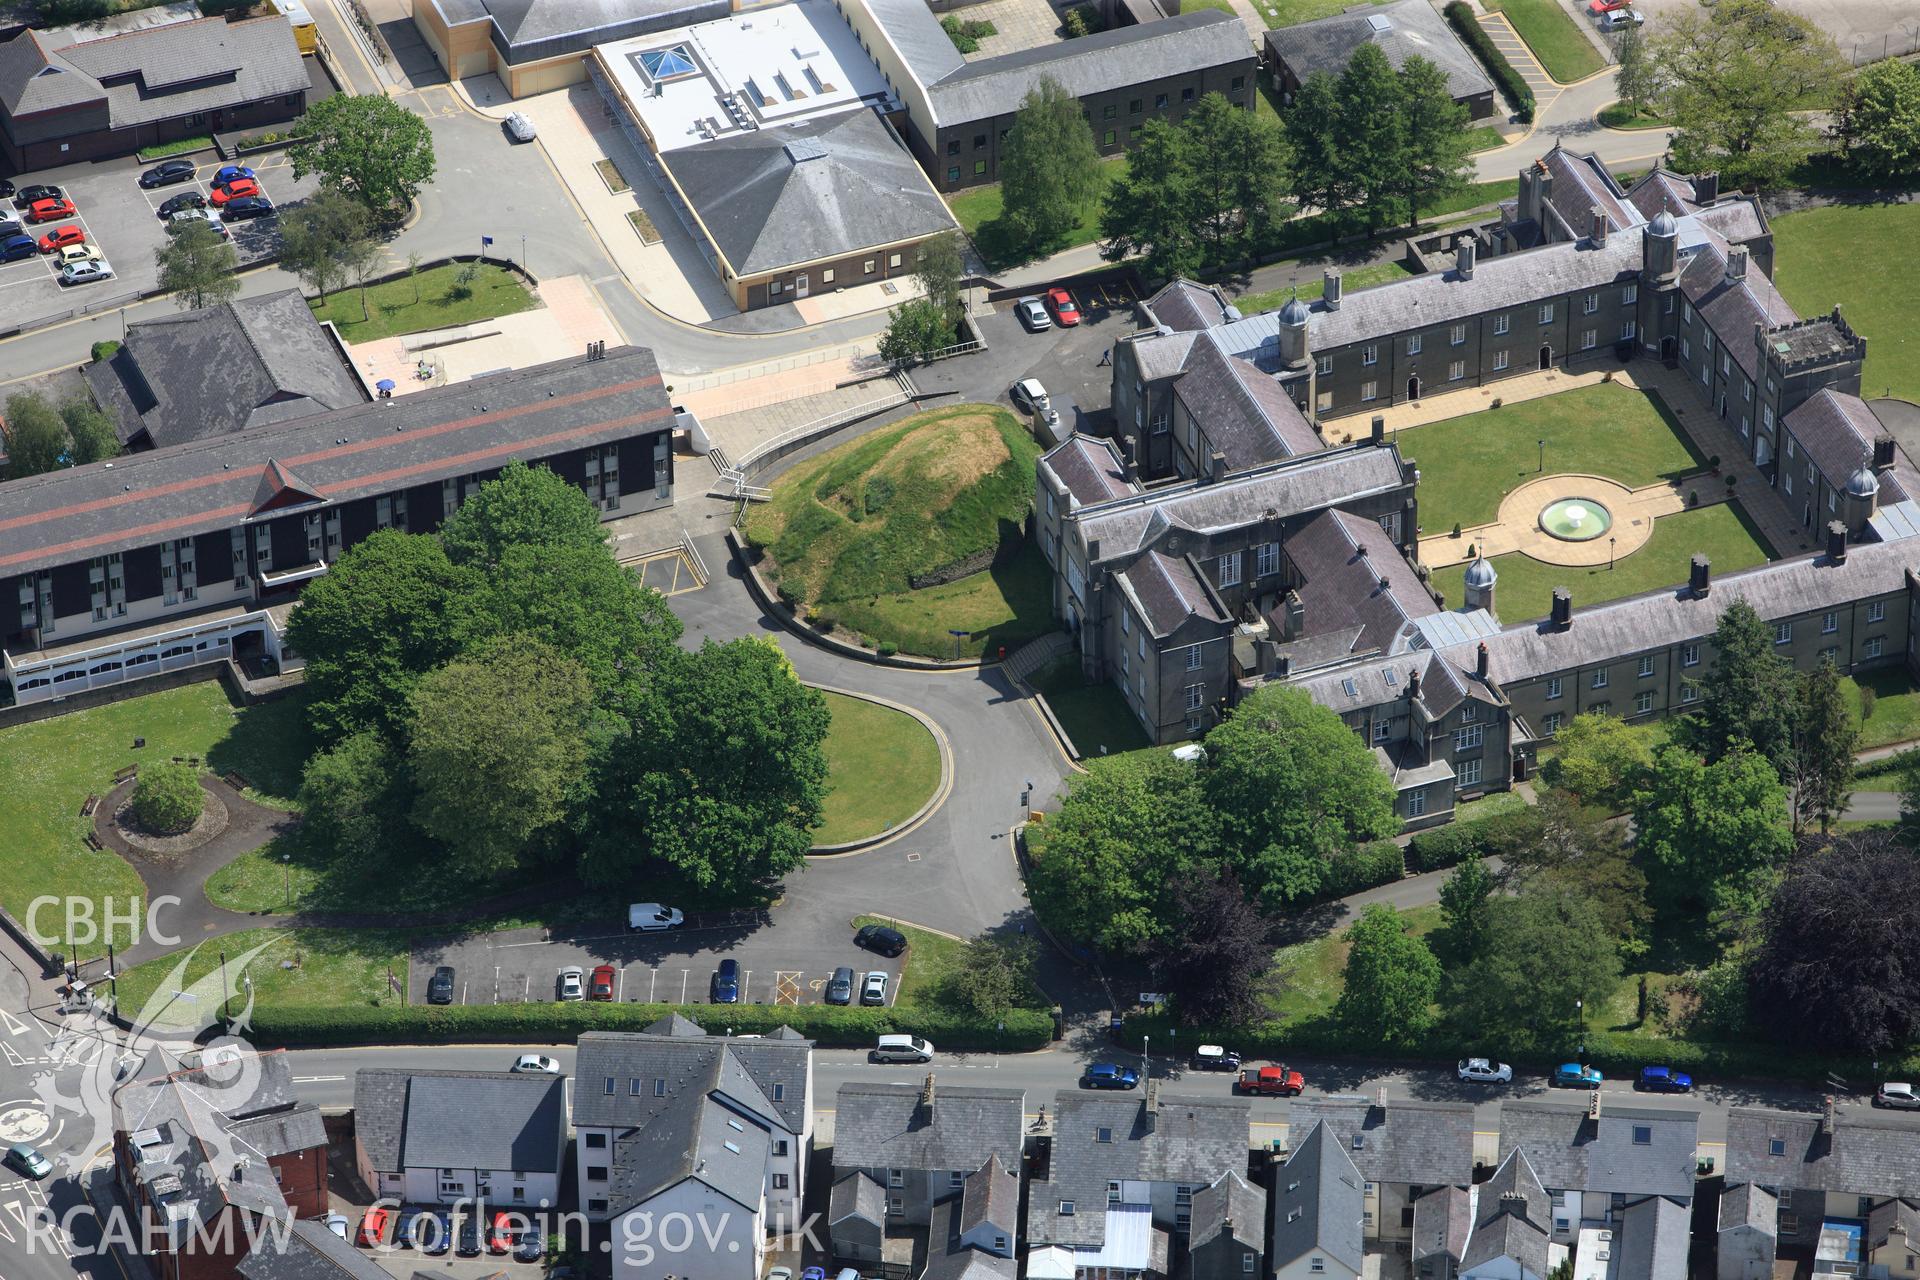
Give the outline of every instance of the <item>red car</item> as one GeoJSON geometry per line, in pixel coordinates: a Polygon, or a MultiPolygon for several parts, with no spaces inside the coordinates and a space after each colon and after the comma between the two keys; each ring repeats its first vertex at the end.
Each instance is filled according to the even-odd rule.
{"type": "Polygon", "coordinates": [[[487,1245],[489,1252],[498,1255],[509,1253],[514,1246],[514,1233],[508,1213],[504,1211],[496,1211],[493,1215],[487,1238],[487,1245]]]}
{"type": "Polygon", "coordinates": [[[1632,0],[1589,0],[1587,11],[1591,17],[1598,17],[1609,12],[1628,7],[1632,0]]]}
{"type": "Polygon", "coordinates": [[[591,972],[588,988],[588,999],[594,1001],[613,1001],[616,975],[614,967],[610,965],[599,965],[591,972]]]}
{"type": "Polygon", "coordinates": [[[236,178],[226,183],[214,185],[209,192],[212,205],[223,206],[231,200],[242,197],[258,196],[262,193],[256,181],[245,178],[236,178]]]}
{"type": "Polygon", "coordinates": [[[1304,1090],[1303,1074],[1296,1070],[1291,1071],[1284,1065],[1278,1065],[1246,1070],[1241,1073],[1237,1083],[1237,1092],[1281,1096],[1296,1096],[1304,1090]]]}
{"type": "Polygon", "coordinates": [[[358,1242],[361,1246],[371,1248],[380,1246],[383,1242],[392,1212],[389,1208],[376,1207],[369,1210],[362,1219],[358,1234],[358,1242]]]}
{"type": "Polygon", "coordinates": [[[54,229],[42,238],[39,243],[41,253],[52,254],[65,246],[83,244],[86,235],[81,227],[71,225],[54,229]]]}
{"type": "Polygon", "coordinates": [[[28,221],[35,223],[43,223],[76,216],[76,206],[69,200],[62,198],[51,198],[35,201],[29,206],[28,221]]]}
{"type": "Polygon", "coordinates": [[[1049,308],[1053,313],[1058,324],[1063,327],[1076,326],[1080,321],[1080,313],[1069,291],[1063,287],[1053,287],[1046,293],[1046,300],[1049,308]]]}

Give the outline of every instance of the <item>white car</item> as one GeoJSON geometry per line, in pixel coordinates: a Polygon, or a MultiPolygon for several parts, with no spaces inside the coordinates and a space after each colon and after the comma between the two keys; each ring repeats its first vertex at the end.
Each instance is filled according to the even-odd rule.
{"type": "Polygon", "coordinates": [[[177,210],[168,218],[166,229],[169,234],[178,234],[190,226],[198,224],[207,226],[223,239],[230,237],[229,227],[220,219],[218,211],[208,208],[190,208],[177,210]]]}
{"type": "Polygon", "coordinates": [[[556,1075],[561,1074],[561,1065],[555,1058],[537,1054],[523,1054],[516,1058],[510,1070],[514,1073],[524,1073],[556,1075]]]}
{"type": "Polygon", "coordinates": [[[58,265],[96,261],[104,257],[98,246],[88,242],[62,246],[57,252],[53,260],[58,265]]]}
{"type": "Polygon", "coordinates": [[[1916,1094],[1914,1086],[1910,1083],[1890,1082],[1881,1085],[1873,1100],[1874,1106],[1897,1109],[1920,1109],[1920,1095],[1916,1094]]]}
{"type": "Polygon", "coordinates": [[[1495,1062],[1485,1058],[1470,1058],[1459,1062],[1457,1069],[1457,1079],[1466,1082],[1491,1083],[1510,1083],[1513,1077],[1512,1069],[1509,1064],[1495,1062]]]}
{"type": "Polygon", "coordinates": [[[1044,418],[1052,418],[1054,413],[1051,406],[1049,394],[1039,380],[1032,378],[1024,378],[1009,387],[1009,397],[1015,407],[1025,413],[1038,414],[1044,418]]]}
{"type": "Polygon", "coordinates": [[[95,282],[113,277],[113,270],[103,258],[89,261],[67,263],[60,268],[59,282],[63,287],[95,282]]]}
{"type": "Polygon", "coordinates": [[[883,1006],[887,1003],[888,989],[888,974],[882,971],[873,971],[866,975],[862,988],[859,1003],[866,1006],[883,1006]]]}
{"type": "Polygon", "coordinates": [[[332,1213],[326,1216],[325,1225],[327,1230],[343,1240],[349,1239],[350,1227],[350,1221],[347,1216],[336,1213],[332,1213]]]}
{"type": "Polygon", "coordinates": [[[657,903],[636,903],[629,906],[628,927],[630,931],[657,931],[677,928],[684,924],[684,916],[681,910],[657,903]]]}
{"type": "Polygon", "coordinates": [[[1032,332],[1040,332],[1053,327],[1052,319],[1039,297],[1029,296],[1018,299],[1015,304],[1015,313],[1025,327],[1032,332]]]}
{"type": "Polygon", "coordinates": [[[517,142],[523,143],[532,141],[537,136],[535,127],[532,121],[522,113],[514,112],[505,120],[505,126],[510,136],[517,142]]]}
{"type": "Polygon", "coordinates": [[[585,999],[584,984],[584,969],[579,966],[567,966],[559,970],[559,1001],[580,1001],[585,999]]]}

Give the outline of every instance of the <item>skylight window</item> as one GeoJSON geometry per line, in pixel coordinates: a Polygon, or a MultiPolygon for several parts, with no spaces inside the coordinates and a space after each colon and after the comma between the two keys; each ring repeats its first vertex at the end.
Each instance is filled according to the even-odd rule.
{"type": "Polygon", "coordinates": [[[698,74],[698,68],[685,45],[676,45],[663,49],[644,51],[637,56],[642,69],[650,80],[657,82],[698,74]]]}

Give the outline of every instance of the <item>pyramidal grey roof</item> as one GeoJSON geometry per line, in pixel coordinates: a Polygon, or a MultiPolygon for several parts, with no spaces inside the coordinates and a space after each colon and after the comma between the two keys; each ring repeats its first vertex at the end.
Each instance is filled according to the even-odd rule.
{"type": "Polygon", "coordinates": [[[15,118],[45,111],[54,111],[104,99],[106,93],[97,81],[83,72],[47,44],[43,36],[29,29],[0,46],[0,110],[15,118]]]}
{"type": "Polygon", "coordinates": [[[1747,1227],[1771,1236],[1777,1232],[1777,1198],[1773,1193],[1755,1184],[1743,1183],[1729,1188],[1722,1194],[1718,1209],[1718,1229],[1724,1231],[1747,1227]]]}
{"type": "Polygon", "coordinates": [[[1262,1229],[1266,1219],[1266,1194],[1264,1189],[1250,1184],[1238,1171],[1229,1170],[1207,1186],[1193,1194],[1189,1249],[1196,1249],[1223,1235],[1258,1248],[1262,1246],[1262,1229]]]}
{"type": "Polygon", "coordinates": [[[827,1221],[830,1227],[851,1218],[857,1218],[883,1227],[886,1219],[886,1195],[879,1183],[864,1172],[855,1172],[839,1178],[831,1188],[827,1221]]]}
{"type": "Polygon", "coordinates": [[[1279,1272],[1307,1253],[1329,1255],[1357,1275],[1363,1271],[1364,1180],[1337,1138],[1325,1124],[1316,1122],[1292,1151],[1285,1165],[1276,1172],[1269,1265],[1279,1272]]]}
{"type": "MultiPolygon", "coordinates": [[[[663,1033],[588,1032],[578,1039],[573,1116],[575,1126],[644,1130],[665,1112],[690,1109],[695,1099],[721,1094],[797,1135],[806,1129],[811,1040],[768,1037],[747,1039],[688,1033],[695,1024],[685,1023],[683,1028],[663,1033]]],[[[664,1019],[653,1027],[673,1025],[664,1019]]]]}
{"type": "Polygon", "coordinates": [[[1375,43],[1397,70],[1415,55],[1436,64],[1445,76],[1450,94],[1456,101],[1491,92],[1492,84],[1476,60],[1427,0],[1401,0],[1389,5],[1355,10],[1266,32],[1266,42],[1302,82],[1319,71],[1338,77],[1361,44],[1375,43]]]}
{"type": "Polygon", "coordinates": [[[906,147],[871,110],[861,107],[839,114],[766,129],[736,133],[663,153],[661,159],[708,235],[737,276],[751,276],[786,267],[849,256],[867,250],[921,239],[955,227],[953,218],[906,147]]]}

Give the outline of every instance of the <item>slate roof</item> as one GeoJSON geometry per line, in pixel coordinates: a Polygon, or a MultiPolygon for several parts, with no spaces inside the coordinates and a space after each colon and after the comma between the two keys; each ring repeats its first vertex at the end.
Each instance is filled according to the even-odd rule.
{"type": "Polygon", "coordinates": [[[852,0],[871,14],[885,37],[900,55],[905,65],[924,87],[963,69],[967,64],[923,0],[852,0]]]}
{"type": "Polygon", "coordinates": [[[950,1173],[977,1170],[992,1156],[1005,1168],[1018,1168],[1023,1145],[1024,1091],[1015,1089],[944,1085],[935,1083],[932,1111],[921,1105],[924,1085],[855,1082],[842,1085],[837,1096],[833,1159],[836,1170],[898,1168],[950,1173]]]}
{"type": "Polygon", "coordinates": [[[42,34],[29,29],[0,45],[0,113],[17,118],[41,112],[52,111],[105,101],[101,86],[65,58],[42,34]]]}
{"type": "Polygon", "coordinates": [[[1558,226],[1548,238],[1576,241],[1589,236],[1592,230],[1592,210],[1596,205],[1604,211],[1613,233],[1623,232],[1646,221],[1637,207],[1628,199],[1606,168],[1593,154],[1576,154],[1557,145],[1534,164],[1552,177],[1545,199],[1558,226]]]}
{"type": "Polygon", "coordinates": [[[194,1087],[213,1099],[223,1113],[236,1118],[289,1109],[301,1105],[293,1084],[290,1061],[284,1048],[260,1052],[238,1050],[223,1046],[210,1054],[204,1050],[192,1057],[191,1063],[172,1073],[171,1078],[182,1085],[194,1087]],[[229,1090],[245,1090],[237,1095],[229,1096],[229,1090]]]}
{"type": "Polygon", "coordinates": [[[1784,426],[1831,485],[1843,488],[1855,471],[1872,463],[1872,441],[1885,431],[1866,403],[1857,396],[1825,388],[1784,416],[1784,426]]]}
{"type": "Polygon", "coordinates": [[[1436,1275],[1452,1276],[1468,1242],[1473,1224],[1473,1195],[1464,1186],[1448,1185],[1430,1191],[1415,1201],[1410,1247],[1415,1273],[1425,1280],[1436,1275]],[[1447,1267],[1436,1265],[1442,1257],[1448,1261],[1447,1267]]]}
{"type": "Polygon", "coordinates": [[[1326,1254],[1357,1275],[1364,1270],[1363,1249],[1365,1198],[1363,1178],[1325,1123],[1315,1123],[1303,1139],[1295,1143],[1286,1164],[1275,1173],[1273,1217],[1267,1264],[1274,1270],[1283,1270],[1308,1253],[1326,1254]]]}
{"type": "Polygon", "coordinates": [[[483,19],[490,22],[489,38],[511,64],[523,64],[569,52],[583,52],[592,46],[726,16],[730,9],[727,0],[432,0],[450,26],[483,19]]]}
{"type": "Polygon", "coordinates": [[[1070,503],[1087,504],[1132,495],[1141,491],[1140,486],[1128,478],[1122,456],[1112,440],[1075,433],[1042,456],[1039,463],[1068,492],[1070,503]]]}
{"type": "Polygon", "coordinates": [[[261,474],[271,460],[295,470],[334,503],[505,465],[512,458],[536,458],[669,428],[672,416],[651,351],[625,347],[594,362],[578,357],[85,466],[64,469],[0,485],[0,575],[12,575],[86,559],[125,547],[228,529],[252,515],[261,474]]]}
{"type": "Polygon", "coordinates": [[[1222,1235],[1258,1250],[1262,1247],[1262,1227],[1266,1220],[1266,1194],[1264,1189],[1252,1185],[1236,1170],[1228,1170],[1192,1196],[1189,1249],[1200,1248],[1222,1235]]]}
{"type": "Polygon", "coordinates": [[[842,1177],[832,1184],[829,1199],[828,1225],[833,1226],[852,1217],[884,1227],[886,1217],[885,1192],[878,1182],[863,1172],[853,1172],[842,1177]]]}
{"type": "MultiPolygon", "coordinates": [[[[1343,665],[1328,666],[1292,683],[1324,706],[1343,714],[1408,698],[1411,685],[1408,673],[1419,673],[1419,704],[1431,719],[1446,715],[1468,698],[1490,706],[1502,706],[1502,699],[1474,673],[1464,670],[1458,663],[1474,660],[1473,649],[1461,644],[1442,653],[1406,652],[1343,665]]],[[[1432,1179],[1408,1178],[1409,1182],[1424,1182],[1432,1179]]]]}
{"type": "Polygon", "coordinates": [[[1471,1185],[1473,1169],[1473,1107],[1464,1103],[1391,1099],[1382,1107],[1364,1098],[1348,1096],[1294,1098],[1289,1109],[1290,1125],[1304,1127],[1323,1121],[1368,1181],[1388,1183],[1471,1185]]]}
{"type": "Polygon", "coordinates": [[[1235,1098],[1169,1097],[1150,1085],[1143,1095],[1123,1096],[1062,1091],[1055,1098],[1055,1133],[1049,1179],[1030,1187],[1027,1232],[1031,1244],[1097,1247],[1104,1242],[1107,1184],[1110,1179],[1205,1185],[1227,1170],[1244,1168],[1248,1149],[1248,1103],[1235,1098]],[[1074,1201],[1075,1214],[1059,1214],[1060,1201],[1074,1201]],[[1102,1130],[1110,1132],[1111,1142],[1097,1141],[1102,1130]]]}
{"type": "MultiPolygon", "coordinates": [[[[927,1257],[921,1280],[1014,1280],[1019,1265],[1014,1257],[1002,1257],[984,1249],[961,1244],[962,1233],[972,1228],[963,1224],[966,1210],[963,1196],[953,1196],[934,1205],[930,1214],[927,1257]]],[[[1017,1213],[1001,1221],[1005,1224],[1010,1248],[1015,1235],[1017,1213]]],[[[1014,1184],[1012,1198],[1017,1205],[1018,1193],[1017,1180],[997,1171],[995,1181],[1014,1184]]]]}
{"type": "Polygon", "coordinates": [[[752,1212],[761,1206],[771,1140],[768,1130],[740,1119],[705,1093],[693,1099],[681,1098],[642,1129],[615,1136],[608,1190],[609,1204],[616,1216],[642,1205],[656,1195],[691,1177],[752,1212]]]}
{"type": "Polygon", "coordinates": [[[1319,71],[1338,78],[1355,52],[1364,43],[1375,43],[1397,70],[1415,55],[1434,63],[1445,74],[1450,94],[1457,101],[1492,92],[1492,85],[1477,61],[1427,0],[1401,0],[1393,4],[1353,11],[1266,32],[1266,44],[1303,82],[1319,71]],[[1385,19],[1387,30],[1375,29],[1372,18],[1385,19]]]}
{"type": "Polygon", "coordinates": [[[236,1271],[247,1280],[391,1280],[391,1276],[368,1255],[356,1250],[351,1243],[335,1236],[320,1219],[298,1219],[292,1222],[285,1249],[275,1249],[273,1233],[262,1233],[256,1247],[236,1264],[236,1271]]]}
{"type": "Polygon", "coordinates": [[[1018,1228],[1018,1206],[1020,1190],[1017,1166],[1010,1170],[995,1153],[965,1179],[958,1201],[959,1208],[955,1228],[959,1232],[970,1232],[985,1224],[1004,1229],[1010,1240],[1018,1228]]]}
{"type": "Polygon", "coordinates": [[[1398,548],[1376,521],[1333,509],[1314,517],[1286,540],[1286,551],[1304,580],[1295,588],[1304,608],[1304,634],[1358,632],[1352,646],[1355,652],[1373,649],[1389,654],[1405,648],[1412,620],[1441,610],[1398,548]]]}
{"type": "Polygon", "coordinates": [[[1188,357],[1199,339],[1199,332],[1147,333],[1127,340],[1132,348],[1141,379],[1154,381],[1177,376],[1184,370],[1188,357]]]}
{"type": "MultiPolygon", "coordinates": [[[[934,116],[942,127],[1012,113],[1028,91],[1045,79],[1055,80],[1076,98],[1239,63],[1252,64],[1253,54],[1243,25],[1234,14],[1198,9],[1149,23],[1109,29],[1064,42],[1040,45],[970,63],[947,73],[928,90],[934,116]]],[[[917,3],[913,0],[868,0],[872,3],[917,3]]]]}
{"type": "Polygon", "coordinates": [[[922,239],[954,228],[953,217],[903,143],[873,111],[863,106],[845,112],[775,127],[729,134],[698,144],[661,153],[660,158],[706,232],[737,276],[752,276],[792,266],[850,256],[868,249],[922,239]]]}
{"type": "Polygon", "coordinates": [[[806,1130],[811,1040],[774,1037],[747,1039],[686,1033],[691,1023],[678,1030],[663,1020],[644,1033],[588,1032],[578,1040],[573,1117],[574,1126],[644,1129],[666,1113],[687,1108],[690,1099],[718,1091],[797,1135],[806,1130]],[[653,1080],[667,1080],[665,1097],[654,1097],[653,1080]],[[628,1082],[640,1081],[638,1097],[628,1082]]]}
{"type": "Polygon", "coordinates": [[[1117,578],[1155,638],[1165,638],[1195,616],[1219,625],[1231,620],[1208,592],[1204,582],[1186,559],[1167,556],[1157,551],[1149,551],[1117,578]]]}
{"type": "Polygon", "coordinates": [[[1551,1216],[1549,1196],[1522,1151],[1507,1154],[1490,1179],[1479,1187],[1476,1221],[1460,1264],[1463,1273],[1503,1257],[1514,1259],[1523,1269],[1523,1274],[1538,1278],[1546,1277],[1551,1216]]]}
{"type": "Polygon", "coordinates": [[[1718,1208],[1718,1230],[1725,1231],[1746,1227],[1774,1237],[1777,1233],[1777,1197],[1770,1191],[1751,1182],[1728,1187],[1722,1194],[1718,1208]]]}
{"type": "Polygon", "coordinates": [[[210,1100],[211,1094],[191,1082],[170,1076],[138,1081],[118,1089],[113,1096],[115,1132],[127,1134],[138,1151],[133,1176],[164,1216],[209,1223],[231,1206],[255,1215],[278,1218],[290,1212],[264,1152],[252,1147],[210,1100]]]}
{"type": "Polygon", "coordinates": [[[1212,330],[1202,332],[1189,351],[1173,390],[1214,448],[1224,454],[1227,467],[1236,472],[1279,458],[1322,450],[1324,443],[1277,381],[1246,359],[1227,354],[1212,340],[1212,330]]]}
{"type": "Polygon", "coordinates": [[[1904,1117],[1877,1114],[1843,1115],[1831,1136],[1821,1134],[1820,1114],[1734,1107],[1727,1116],[1726,1175],[1729,1185],[1747,1181],[1772,1189],[1811,1190],[1920,1200],[1920,1127],[1904,1117]],[[1771,1144],[1776,1140],[1783,1144],[1783,1154],[1773,1156],[1771,1144]]]}
{"type": "Polygon", "coordinates": [[[1691,1210],[1666,1196],[1654,1196],[1628,1205],[1622,1214],[1614,1244],[1615,1266],[1608,1280],[1686,1280],[1690,1235],[1691,1210]]]}
{"type": "Polygon", "coordinates": [[[1705,232],[1702,245],[1687,259],[1680,277],[1681,290],[1750,379],[1761,379],[1761,355],[1753,340],[1754,324],[1768,328],[1791,323],[1799,318],[1762,271],[1751,265],[1738,283],[1726,280],[1727,247],[1717,233],[1705,232]]]}
{"type": "Polygon", "coordinates": [[[1229,310],[1237,312],[1232,303],[1218,287],[1182,278],[1176,278],[1141,304],[1153,320],[1179,331],[1193,331],[1214,327],[1229,321],[1229,310]]]}
{"type": "Polygon", "coordinates": [[[1523,1149],[1543,1185],[1556,1191],[1579,1190],[1591,1193],[1670,1196],[1687,1202],[1693,1195],[1699,1118],[1696,1112],[1665,1109],[1603,1107],[1597,1123],[1588,1119],[1585,1107],[1530,1101],[1510,1101],[1501,1106],[1499,1151],[1503,1159],[1516,1148],[1523,1149]],[[1644,1131],[1647,1143],[1635,1140],[1644,1131]]]}
{"type": "Polygon", "coordinates": [[[355,1132],[371,1166],[380,1173],[430,1167],[558,1172],[563,1164],[567,1131],[565,1078],[512,1072],[361,1068],[355,1078],[355,1132]]]}
{"type": "Polygon", "coordinates": [[[282,1156],[324,1147],[328,1142],[323,1119],[318,1109],[309,1104],[260,1114],[232,1121],[228,1127],[234,1138],[264,1157],[282,1156]]]}
{"type": "Polygon", "coordinates": [[[113,416],[123,445],[145,436],[139,447],[161,447],[233,432],[267,421],[278,421],[364,403],[368,397],[335,341],[314,317],[299,289],[292,289],[136,323],[112,359],[87,366],[86,374],[97,401],[113,416]]]}
{"type": "Polygon", "coordinates": [[[1868,1216],[1865,1234],[1865,1244],[1870,1249],[1877,1249],[1885,1245],[1896,1234],[1903,1238],[1903,1242],[1909,1245],[1920,1243],[1920,1208],[1905,1200],[1893,1199],[1875,1205],[1868,1216]]]}

